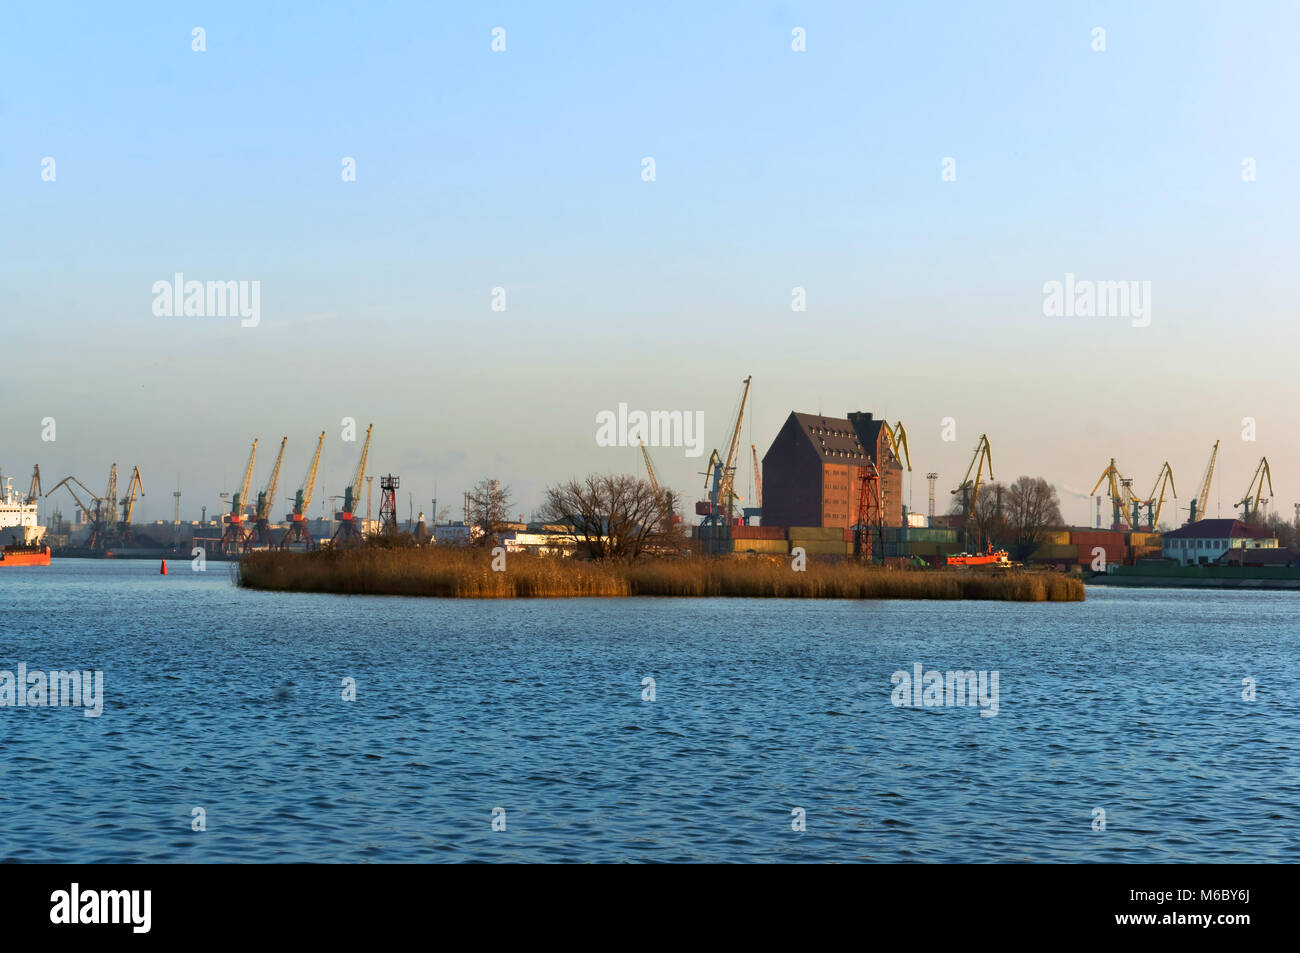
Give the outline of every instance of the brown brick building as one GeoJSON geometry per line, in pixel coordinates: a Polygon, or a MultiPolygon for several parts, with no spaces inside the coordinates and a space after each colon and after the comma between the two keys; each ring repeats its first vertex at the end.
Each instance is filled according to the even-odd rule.
{"type": "Polygon", "coordinates": [[[902,526],[902,466],[891,453],[886,421],[874,419],[871,413],[851,413],[846,419],[791,412],[763,459],[763,524],[771,526],[816,526],[849,528],[856,517],[862,469],[867,462],[875,462],[879,473],[885,526],[902,526]]]}

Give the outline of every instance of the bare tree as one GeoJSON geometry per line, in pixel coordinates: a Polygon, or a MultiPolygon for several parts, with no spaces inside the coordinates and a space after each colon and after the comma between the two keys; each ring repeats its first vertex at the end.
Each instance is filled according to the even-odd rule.
{"type": "Polygon", "coordinates": [[[546,521],[571,525],[580,549],[593,558],[636,558],[654,549],[680,549],[684,543],[672,520],[672,503],[669,494],[655,492],[649,482],[630,475],[589,475],[583,480],[573,479],[547,489],[540,516],[546,521]]]}
{"type": "Polygon", "coordinates": [[[1046,479],[1021,476],[1004,493],[1004,510],[1009,536],[1017,549],[1017,558],[1023,558],[1041,543],[1046,530],[1063,524],[1057,491],[1046,479]]]}
{"type": "Polygon", "coordinates": [[[482,530],[482,534],[473,542],[486,546],[495,545],[501,526],[508,521],[508,514],[512,501],[511,489],[497,480],[485,478],[479,481],[469,493],[469,513],[471,526],[478,525],[482,530]]]}
{"type": "MultiPolygon", "coordinates": [[[[992,482],[980,485],[974,508],[966,525],[972,537],[966,541],[967,547],[973,551],[983,548],[986,543],[1005,543],[1008,534],[1003,512],[1003,496],[1005,489],[1001,483],[992,482]]],[[[950,511],[954,514],[964,516],[965,501],[959,497],[953,499],[950,511]]]]}
{"type": "Polygon", "coordinates": [[[1269,514],[1264,528],[1277,537],[1279,546],[1284,548],[1293,545],[1297,539],[1297,530],[1295,522],[1284,519],[1277,511],[1273,510],[1269,514]]]}

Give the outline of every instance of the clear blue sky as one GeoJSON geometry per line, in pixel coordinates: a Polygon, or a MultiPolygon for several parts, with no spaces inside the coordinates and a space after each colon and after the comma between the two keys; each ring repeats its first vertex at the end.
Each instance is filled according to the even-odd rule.
{"type": "MultiPolygon", "coordinates": [[[[1089,490],[1112,455],[1145,493],[1162,461],[1172,462],[1184,507],[1217,438],[1225,512],[1267,453],[1282,507],[1300,499],[1300,441],[1295,440],[1298,248],[1300,9],[1294,3],[730,4],[313,4],[291,11],[261,3],[11,6],[0,39],[0,328],[5,334],[0,467],[23,478],[38,461],[50,482],[71,472],[98,489],[111,462],[145,472],[144,518],[168,518],[178,475],[188,518],[235,483],[254,435],[270,450],[289,437],[282,496],[300,481],[316,434],[327,429],[322,485],[340,493],[359,450],[338,440],[341,417],[376,424],[371,473],[394,471],[424,506],[435,491],[448,503],[482,475],[512,484],[521,511],[532,511],[546,482],[592,470],[639,469],[638,451],[595,446],[595,413],[618,407],[704,411],[707,449],[720,444],[743,377],[754,375],[754,401],[744,440],[764,450],[788,412],[871,410],[908,425],[916,468],[913,505],[924,507],[926,470],[940,471],[941,494],[958,481],[981,431],[990,434],[998,476],[1043,475],[1061,487],[1067,518],[1084,520],[1087,506],[1063,488],[1089,490]],[[1134,329],[1125,318],[1044,318],[1042,285],[1065,276],[1152,282],[1152,326],[1134,329]],[[261,325],[214,317],[155,318],[151,285],[180,271],[193,279],[261,281],[261,325]],[[1241,417],[1257,418],[1258,443],[1240,441],[1241,417]],[[790,311],[792,287],[807,288],[808,312],[790,311]],[[939,440],[944,416],[957,418],[957,443],[939,440]],[[356,157],[357,182],[340,181],[342,157],[356,157]],[[57,442],[39,440],[43,417],[57,419],[57,442]],[[508,311],[491,311],[491,288],[505,287],[508,311]],[[940,181],[942,158],[956,158],[957,181],[940,181]],[[655,157],[657,181],[641,181],[642,157],[655,157]],[[507,51],[491,52],[491,30],[505,27],[507,51]],[[792,28],[806,29],[807,52],[791,51],[792,28]],[[206,53],[190,50],[194,26],[206,29],[206,53]],[[1240,178],[1245,156],[1257,160],[1257,182],[1240,178]],[[55,182],[40,179],[45,156],[57,160],[55,182]],[[1106,29],[1106,52],[1090,49],[1096,26],[1106,29]]],[[[702,486],[702,461],[662,447],[654,456],[663,479],[692,501],[702,486]]]]}

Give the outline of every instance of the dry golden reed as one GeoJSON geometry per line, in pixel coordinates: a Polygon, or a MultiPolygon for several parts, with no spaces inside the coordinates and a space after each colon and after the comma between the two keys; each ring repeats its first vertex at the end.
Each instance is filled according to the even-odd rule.
{"type": "Polygon", "coordinates": [[[310,553],[258,552],[241,559],[238,569],[238,584],[252,589],[368,595],[396,595],[468,598],[639,596],[872,599],[961,599],[1015,601],[1083,601],[1085,588],[1081,580],[1045,571],[931,570],[887,569],[844,562],[820,563],[810,559],[805,571],[794,572],[786,558],[644,560],[632,563],[603,563],[549,556],[509,554],[506,573],[491,570],[491,554],[481,550],[446,547],[429,549],[359,549],[310,553]]]}

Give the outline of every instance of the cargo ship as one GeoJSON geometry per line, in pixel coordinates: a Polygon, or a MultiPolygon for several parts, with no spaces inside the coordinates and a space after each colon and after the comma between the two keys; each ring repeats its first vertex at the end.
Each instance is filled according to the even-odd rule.
{"type": "MultiPolygon", "coordinates": [[[[3,477],[3,486],[0,490],[0,567],[50,565],[50,548],[44,542],[46,527],[39,525],[38,498],[34,492],[23,497],[13,489],[12,477],[3,477]]],[[[34,479],[33,488],[38,485],[34,479]]]]}

